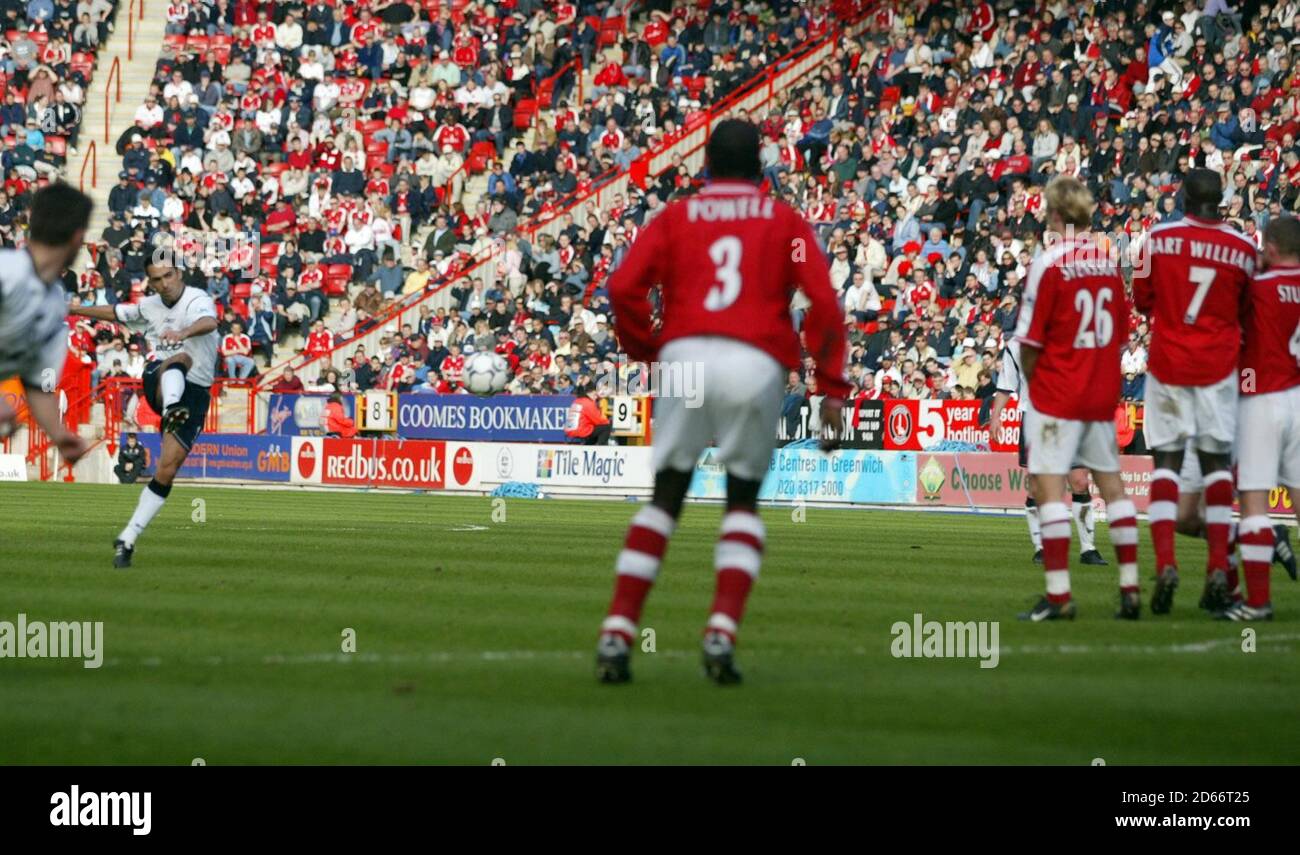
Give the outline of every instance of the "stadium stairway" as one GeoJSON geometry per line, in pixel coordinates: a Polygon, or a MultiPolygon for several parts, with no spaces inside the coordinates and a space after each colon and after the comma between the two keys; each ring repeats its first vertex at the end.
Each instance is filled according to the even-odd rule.
{"type": "MultiPolygon", "coordinates": [[[[108,224],[108,197],[121,169],[122,159],[115,149],[116,140],[133,122],[136,109],[143,104],[150,87],[163,42],[166,19],[160,6],[134,22],[134,59],[128,58],[128,28],[127,14],[131,4],[122,3],[114,30],[99,55],[94,78],[88,92],[83,117],[83,131],[79,153],[84,158],[92,138],[96,144],[98,181],[94,189],[86,188],[95,202],[87,238],[97,241],[108,224]],[[121,62],[121,103],[106,97],[112,65],[115,58],[121,62]],[[110,133],[107,143],[104,138],[106,100],[110,133]]],[[[90,257],[83,252],[80,268],[90,257]]],[[[75,168],[81,169],[81,159],[77,158],[75,168]]]]}

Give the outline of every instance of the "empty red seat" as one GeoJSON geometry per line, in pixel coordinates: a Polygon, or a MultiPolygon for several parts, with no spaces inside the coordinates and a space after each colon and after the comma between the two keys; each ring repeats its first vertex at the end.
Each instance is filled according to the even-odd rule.
{"type": "Polygon", "coordinates": [[[350,280],[352,273],[352,266],[348,264],[331,264],[326,267],[325,273],[327,278],[342,278],[350,280]]]}
{"type": "Polygon", "coordinates": [[[348,286],[351,278],[345,277],[327,277],[323,287],[324,292],[327,296],[334,297],[348,297],[348,286]]]}

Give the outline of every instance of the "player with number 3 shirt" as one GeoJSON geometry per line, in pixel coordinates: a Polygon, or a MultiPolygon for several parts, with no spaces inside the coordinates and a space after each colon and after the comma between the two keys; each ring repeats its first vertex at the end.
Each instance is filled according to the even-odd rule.
{"type": "Polygon", "coordinates": [[[845,340],[842,310],[829,278],[828,265],[807,223],[788,205],[760,192],[759,132],[755,124],[728,119],[715,126],[705,149],[710,182],[697,194],[671,203],[643,230],[609,281],[618,337],[632,360],[658,363],[658,387],[654,405],[654,498],[634,516],[617,561],[615,592],[597,643],[597,676],[602,682],[619,683],[630,680],[629,651],[637,636],[640,615],[679,516],[700,453],[712,443],[727,472],[726,507],[715,552],[716,588],[703,643],[705,673],[720,685],[740,680],[732,654],[746,600],[760,567],[766,532],[756,508],[759,489],[770,465],[788,369],[797,368],[801,356],[800,335],[789,310],[795,290],[800,288],[810,303],[801,334],[815,361],[816,390],[823,394],[822,423],[834,436],[822,446],[829,449],[840,427],[842,402],[851,387],[845,378],[845,340]],[[660,298],[658,326],[649,296],[657,285],[660,298]],[[684,383],[672,385],[688,373],[698,379],[696,393],[684,383]]]}

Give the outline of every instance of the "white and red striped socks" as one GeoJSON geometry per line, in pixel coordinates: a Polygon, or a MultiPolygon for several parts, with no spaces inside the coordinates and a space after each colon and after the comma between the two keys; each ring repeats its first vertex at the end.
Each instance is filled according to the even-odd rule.
{"type": "Polygon", "coordinates": [[[720,535],[715,550],[716,589],[706,630],[722,632],[734,641],[742,618],[747,598],[760,569],[765,540],[765,530],[761,519],[750,510],[729,510],[722,519],[720,535]]]}
{"type": "Polygon", "coordinates": [[[1179,493],[1178,474],[1171,469],[1161,468],[1153,471],[1150,489],[1150,504],[1148,510],[1148,517],[1158,573],[1162,573],[1165,567],[1176,566],[1175,548],[1174,544],[1179,493]]]}
{"type": "Polygon", "coordinates": [[[613,599],[601,628],[603,633],[613,633],[621,636],[631,645],[635,640],[644,603],[655,581],[670,538],[675,528],[676,522],[665,510],[648,503],[640,509],[629,526],[624,545],[616,560],[616,579],[613,599]]]}
{"type": "Polygon", "coordinates": [[[1126,593],[1139,591],[1139,577],[1137,560],[1138,544],[1138,534],[1135,504],[1127,498],[1107,504],[1107,524],[1119,567],[1119,583],[1121,591],[1126,593]]]}
{"type": "Polygon", "coordinates": [[[1043,561],[1046,579],[1046,591],[1048,600],[1054,603],[1065,603],[1071,599],[1069,572],[1069,563],[1071,532],[1071,511],[1064,502],[1056,501],[1039,505],[1039,515],[1043,553],[1043,561]]]}
{"type": "Polygon", "coordinates": [[[1267,516],[1257,515],[1240,520],[1238,539],[1243,574],[1245,578],[1247,605],[1258,608],[1270,602],[1270,572],[1274,547],[1274,533],[1267,516]]]}
{"type": "Polygon", "coordinates": [[[1232,473],[1226,469],[1210,473],[1205,479],[1204,491],[1206,538],[1208,549],[1207,574],[1220,569],[1226,573],[1230,570],[1228,559],[1234,490],[1232,473]]]}

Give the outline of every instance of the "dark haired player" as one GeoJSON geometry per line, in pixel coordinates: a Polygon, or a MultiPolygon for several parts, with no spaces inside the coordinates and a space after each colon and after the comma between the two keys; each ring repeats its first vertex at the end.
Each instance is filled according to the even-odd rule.
{"type": "Polygon", "coordinates": [[[1241,333],[1240,304],[1256,264],[1256,248],[1248,238],[1220,220],[1221,178],[1209,169],[1193,169],[1184,177],[1185,217],[1152,227],[1141,248],[1132,284],[1136,308],[1152,318],[1152,337],[1145,396],[1144,435],[1154,459],[1148,511],[1158,573],[1150,607],[1154,614],[1169,613],[1179,580],[1175,551],[1181,469],[1190,442],[1202,474],[1208,559],[1202,607],[1216,613],[1231,604],[1237,575],[1229,560],[1234,491],[1231,466],[1238,398],[1237,359],[1241,333]]]}
{"type": "MultiPolygon", "coordinates": [[[[23,385],[28,407],[36,421],[70,465],[86,454],[86,441],[65,427],[59,409],[57,388],[67,353],[67,307],[61,278],[82,247],[93,204],[90,198],[65,183],[57,181],[34,194],[30,209],[26,248],[0,250],[0,380],[16,375],[23,385]]],[[[17,411],[0,401],[0,437],[13,429],[17,411]]]]}
{"type": "Polygon", "coordinates": [[[164,439],[155,475],[142,492],[133,516],[114,542],[114,567],[129,568],[137,539],[166,501],[175,477],[198,436],[207,413],[214,376],[218,342],[217,315],[213,301],[206,292],[185,285],[179,268],[155,261],[146,267],[150,295],[135,304],[119,304],[113,307],[82,307],[71,310],[77,315],[120,323],[128,328],[144,332],[152,353],[143,377],[144,399],[160,414],[164,439]]]}
{"type": "Polygon", "coordinates": [[[850,387],[844,376],[845,342],[840,306],[829,280],[828,265],[807,223],[789,205],[760,193],[759,132],[753,124],[728,119],[715,127],[704,152],[710,181],[698,194],[671,203],[643,230],[609,281],[617,334],[632,360],[698,366],[702,396],[688,400],[681,390],[661,389],[655,404],[654,498],[634,516],[617,561],[615,591],[598,643],[597,676],[604,683],[630,680],[629,656],[642,610],[679,517],[698,456],[714,440],[727,470],[726,507],[715,551],[716,589],[705,630],[703,646],[705,675],[721,685],[740,681],[733,659],[735,640],[750,589],[759,572],[766,531],[757,513],[758,492],[770,464],[787,372],[799,364],[801,342],[788,309],[795,289],[802,289],[811,304],[802,332],[815,362],[828,450],[839,436],[842,402],[850,387]],[[648,295],[658,285],[661,324],[657,324],[648,295]]]}

